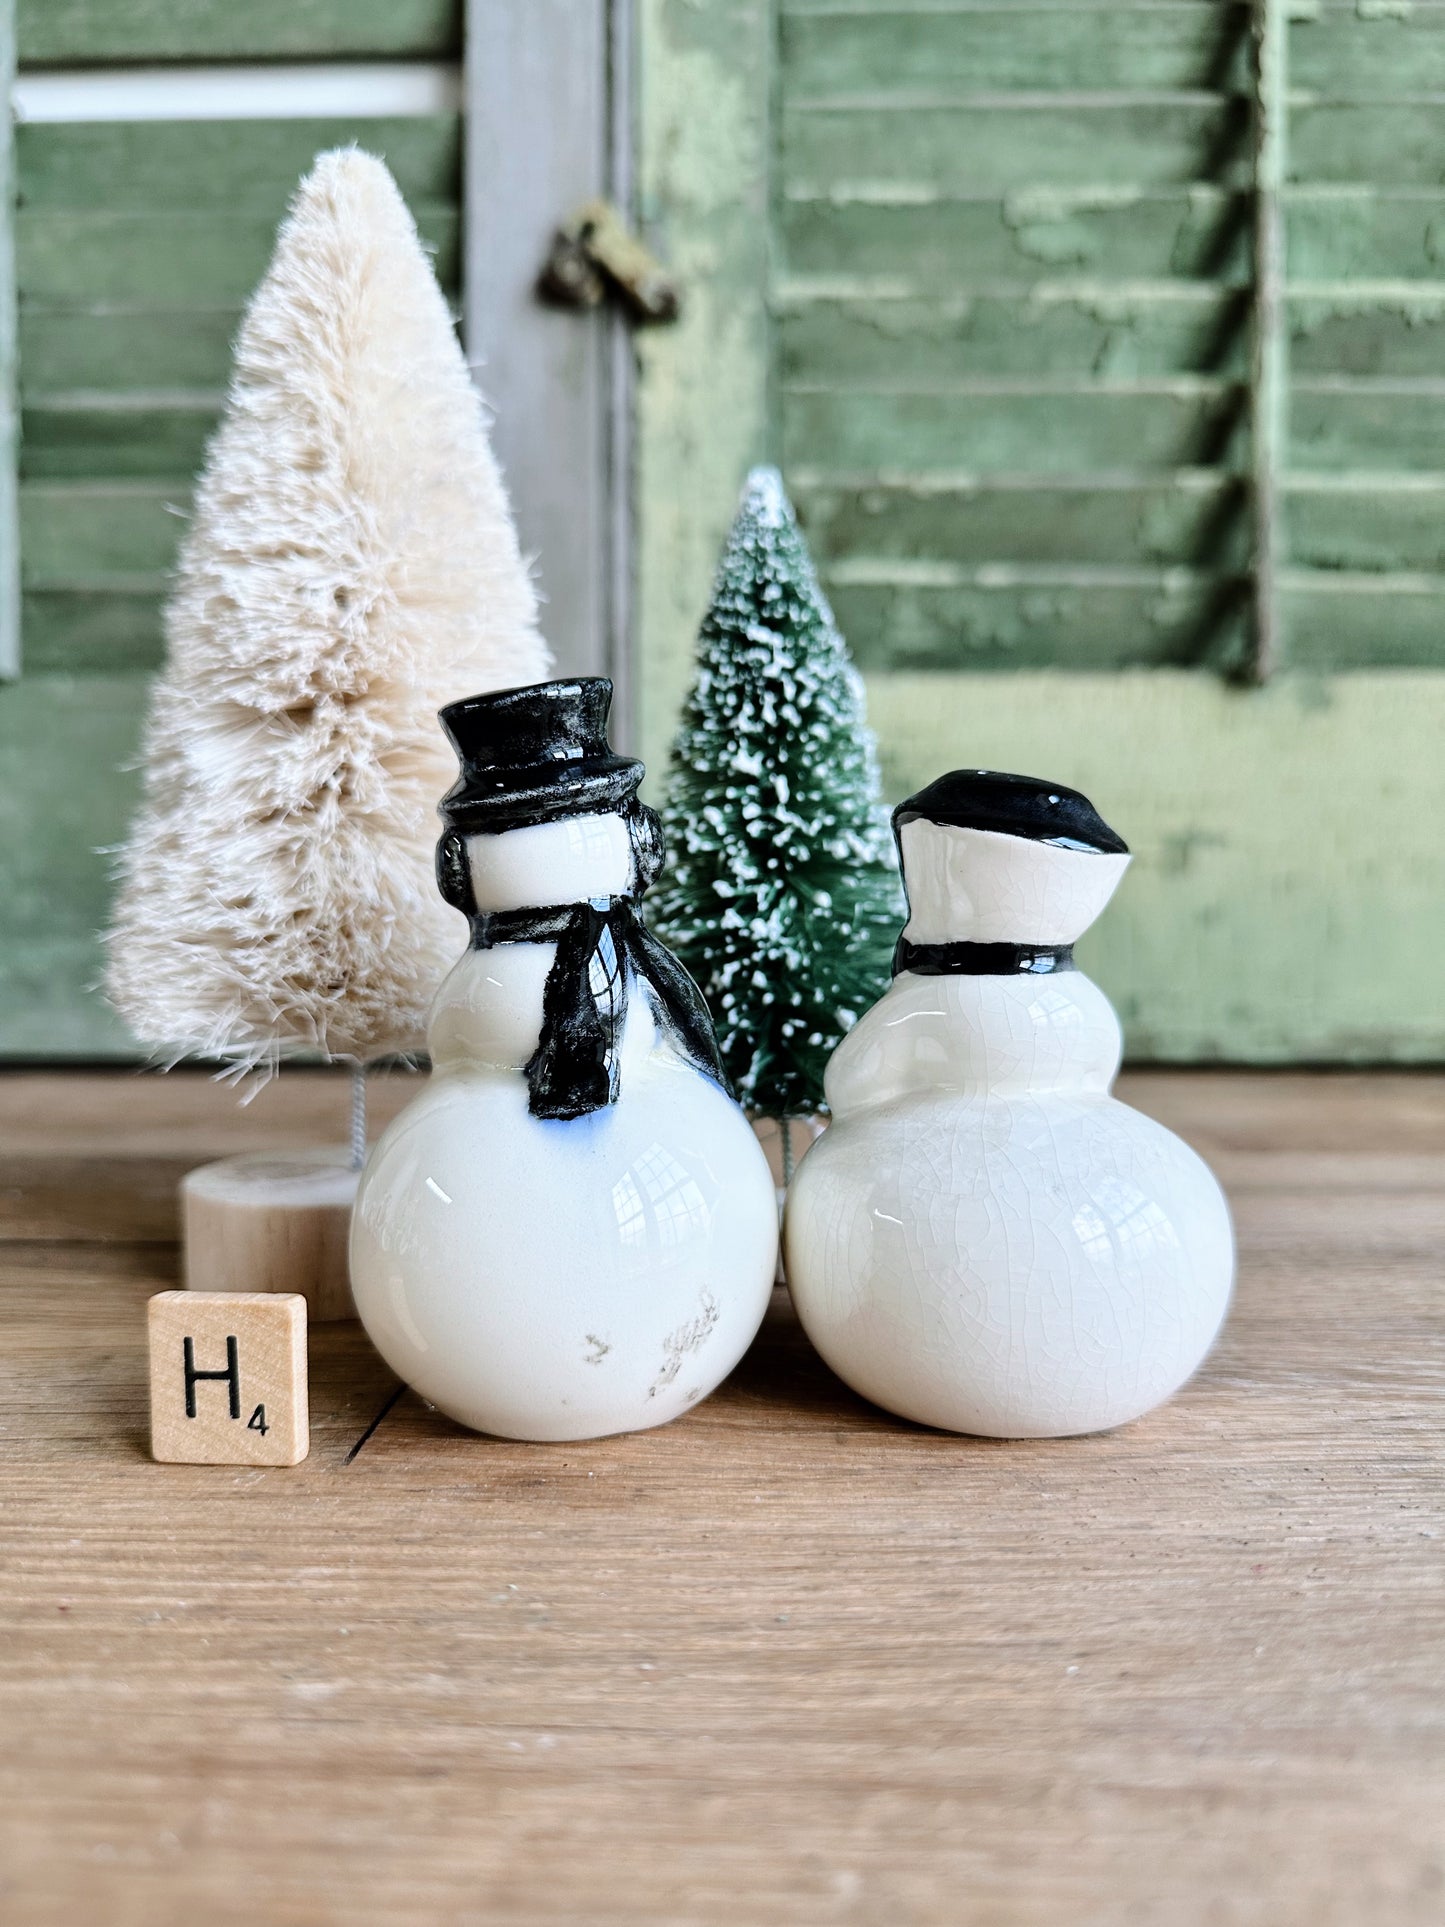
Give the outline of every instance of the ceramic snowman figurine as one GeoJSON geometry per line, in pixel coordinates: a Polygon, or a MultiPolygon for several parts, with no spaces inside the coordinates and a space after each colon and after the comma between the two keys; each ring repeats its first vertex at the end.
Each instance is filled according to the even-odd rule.
{"type": "Polygon", "coordinates": [[[894,1412],[931,1426],[1004,1438],[1092,1433],[1137,1418],[1182,1386],[1207,1353],[1228,1307],[1234,1269],[1231,1224],[1222,1192],[1205,1164],[1168,1130],[1109,1096],[1122,1051],[1119,1024],[1103,993],[1073,966],[1070,947],[1105,907],[1130,860],[1126,847],[1079,793],[1024,777],[965,770],[942,777],[894,812],[910,912],[894,961],[894,984],[834,1052],[824,1081],[833,1122],[801,1162],[787,1203],[786,1274],[802,1323],[823,1357],[856,1391],[894,1412]]]}
{"type": "Polygon", "coordinates": [[[379,1139],[362,1176],[353,1219],[351,1269],[357,1311],[381,1354],[426,1399],[467,1426],[512,1438],[564,1441],[654,1426],[675,1418],[717,1386],[751,1343],[768,1302],[776,1261],[778,1207],[769,1169],[751,1126],[726,1089],[707,1012],[692,981],[643,925],[636,905],[662,863],[658,818],[635,798],[643,765],[612,753],[604,736],[612,685],[595,679],[557,682],[459,702],[441,713],[463,768],[445,802],[437,871],[443,895],[470,917],[471,945],[437,994],[428,1035],[434,1070],[427,1086],[379,1139]]]}

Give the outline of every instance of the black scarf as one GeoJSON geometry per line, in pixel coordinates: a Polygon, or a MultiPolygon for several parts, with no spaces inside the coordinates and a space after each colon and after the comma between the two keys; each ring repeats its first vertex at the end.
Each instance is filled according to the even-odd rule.
{"type": "Polygon", "coordinates": [[[697,1068],[728,1090],[708,1012],[696,985],[669,951],[646,928],[631,897],[623,896],[569,905],[473,915],[472,948],[486,949],[500,943],[556,940],[556,952],[545,982],[541,1033],[537,1048],[526,1066],[530,1113],[538,1118],[575,1119],[615,1102],[620,1094],[620,1051],[627,1011],[629,972],[647,983],[678,1046],[697,1068]]]}

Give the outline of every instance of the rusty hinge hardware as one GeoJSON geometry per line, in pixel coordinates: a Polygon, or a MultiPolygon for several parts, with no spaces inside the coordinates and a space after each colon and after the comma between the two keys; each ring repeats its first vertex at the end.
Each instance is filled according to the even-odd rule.
{"type": "Polygon", "coordinates": [[[591,309],[599,306],[608,293],[615,293],[634,322],[642,324],[671,323],[678,318],[680,303],[678,287],[627,225],[613,204],[599,198],[584,205],[557,231],[538,283],[538,293],[547,301],[572,308],[591,309]]]}

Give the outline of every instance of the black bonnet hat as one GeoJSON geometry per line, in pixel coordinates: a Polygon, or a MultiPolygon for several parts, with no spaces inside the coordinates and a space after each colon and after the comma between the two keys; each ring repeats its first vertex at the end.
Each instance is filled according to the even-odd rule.
{"type": "Polygon", "coordinates": [[[892,819],[896,835],[908,821],[921,820],[953,827],[992,831],[1064,847],[1106,854],[1128,854],[1127,845],[1112,831],[1085,796],[1074,790],[1029,777],[986,770],[960,770],[946,774],[896,807],[892,819]]]}
{"type": "Polygon", "coordinates": [[[440,710],[440,720],[459,757],[462,774],[438,807],[448,826],[468,833],[497,832],[558,817],[616,809],[634,795],[645,772],[642,762],[613,753],[605,734],[613,687],[608,678],[562,679],[461,700],[440,710]]]}

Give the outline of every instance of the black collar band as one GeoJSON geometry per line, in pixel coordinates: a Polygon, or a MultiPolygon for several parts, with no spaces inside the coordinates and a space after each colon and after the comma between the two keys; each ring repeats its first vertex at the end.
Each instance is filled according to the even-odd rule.
{"type": "Polygon", "coordinates": [[[965,942],[918,944],[900,936],[896,947],[892,967],[895,976],[905,971],[925,975],[1008,976],[1022,974],[1051,974],[1075,969],[1071,945],[1059,946],[1019,945],[1003,943],[965,942]]]}

